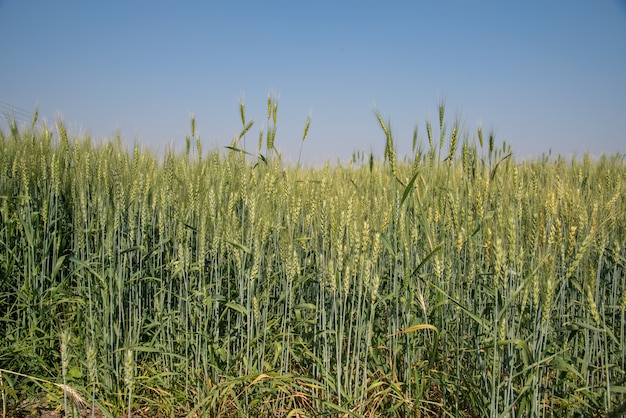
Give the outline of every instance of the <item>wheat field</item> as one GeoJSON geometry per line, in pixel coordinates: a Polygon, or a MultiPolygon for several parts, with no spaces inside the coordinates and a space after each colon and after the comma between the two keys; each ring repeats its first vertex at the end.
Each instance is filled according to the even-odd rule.
{"type": "MultiPolygon", "coordinates": [[[[137,145],[129,148],[119,136],[96,144],[89,136],[71,137],[60,120],[53,127],[33,125],[0,131],[0,384],[3,417],[26,416],[45,409],[66,416],[263,416],[430,417],[617,416],[626,409],[626,168],[623,155],[569,158],[547,155],[531,160],[517,160],[508,144],[497,145],[493,135],[464,131],[458,122],[448,123],[442,103],[438,107],[438,120],[415,131],[412,157],[398,157],[390,123],[376,112],[385,156],[356,154],[350,163],[317,167],[285,163],[276,146],[278,101],[269,97],[266,128],[258,132],[258,147],[252,151],[244,148],[245,137],[257,138],[241,102],[241,132],[227,148],[203,151],[193,118],[185,150],[158,155],[137,145]]],[[[302,137],[303,146],[310,125],[308,119],[302,137]]]]}

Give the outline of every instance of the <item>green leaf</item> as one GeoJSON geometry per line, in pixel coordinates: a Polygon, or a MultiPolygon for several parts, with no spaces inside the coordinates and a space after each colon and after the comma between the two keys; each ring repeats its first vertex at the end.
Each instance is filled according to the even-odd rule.
{"type": "Polygon", "coordinates": [[[441,250],[443,243],[441,243],[434,248],[420,263],[413,271],[410,276],[413,277],[428,260],[433,257],[436,253],[437,252],[441,250]]]}
{"type": "Polygon", "coordinates": [[[491,332],[491,327],[489,321],[488,321],[477,316],[477,315],[470,311],[461,304],[448,295],[445,291],[432,283],[429,284],[442,294],[448,300],[458,306],[462,310],[471,318],[484,328],[489,332],[491,332]]]}
{"type": "Polygon", "coordinates": [[[78,367],[74,366],[69,369],[69,374],[72,378],[77,379],[82,377],[82,373],[80,369],[78,367]]]}
{"type": "Polygon", "coordinates": [[[243,154],[252,156],[253,154],[250,153],[244,150],[231,146],[225,146],[225,148],[226,148],[233,151],[243,153],[243,154]]]}
{"type": "Polygon", "coordinates": [[[517,346],[522,352],[522,359],[526,368],[534,362],[531,351],[527,343],[520,339],[511,339],[509,340],[503,340],[498,342],[498,345],[503,345],[512,344],[517,346]]]}
{"type": "Polygon", "coordinates": [[[251,250],[247,247],[243,245],[230,240],[224,238],[224,241],[237,248],[241,250],[247,254],[251,254],[251,250]]]}
{"type": "Polygon", "coordinates": [[[553,364],[556,369],[559,370],[574,374],[576,376],[583,381],[583,377],[578,370],[577,370],[568,362],[560,355],[558,355],[554,357],[554,362],[553,364]]]}
{"type": "Polygon", "coordinates": [[[490,175],[490,179],[492,182],[495,177],[496,171],[499,165],[504,161],[512,156],[512,153],[510,153],[508,154],[498,161],[492,170],[490,175]]]}
{"type": "Polygon", "coordinates": [[[227,302],[225,306],[232,309],[245,315],[248,315],[248,312],[246,308],[242,305],[235,302],[227,302]]]}
{"type": "Polygon", "coordinates": [[[412,191],[414,183],[419,173],[420,172],[416,170],[416,171],[405,188],[400,202],[400,206],[402,206],[402,205],[408,196],[411,191],[412,191]]]}
{"type": "Polygon", "coordinates": [[[402,335],[420,330],[431,330],[437,332],[438,332],[438,330],[435,326],[428,324],[416,324],[393,334],[389,334],[388,337],[392,337],[400,335],[402,335]]]}
{"type": "Polygon", "coordinates": [[[60,269],[61,268],[66,257],[66,255],[61,255],[57,260],[57,262],[56,262],[51,275],[51,279],[54,281],[60,269]]]}
{"type": "Polygon", "coordinates": [[[383,235],[381,235],[381,239],[383,244],[391,254],[395,257],[395,252],[388,239],[383,235]]]}

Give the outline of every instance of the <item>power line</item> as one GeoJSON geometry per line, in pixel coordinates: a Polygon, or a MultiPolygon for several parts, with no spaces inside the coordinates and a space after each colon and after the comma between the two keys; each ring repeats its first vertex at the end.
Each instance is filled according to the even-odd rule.
{"type": "Polygon", "coordinates": [[[34,115],[34,111],[28,111],[13,105],[7,102],[0,100],[0,115],[3,120],[8,124],[15,122],[19,124],[31,123],[33,119],[34,115]]]}
{"type": "Polygon", "coordinates": [[[27,116],[31,116],[35,113],[31,111],[28,111],[19,107],[13,105],[7,102],[0,100],[0,108],[3,112],[10,111],[11,113],[15,113],[16,115],[27,116]]]}

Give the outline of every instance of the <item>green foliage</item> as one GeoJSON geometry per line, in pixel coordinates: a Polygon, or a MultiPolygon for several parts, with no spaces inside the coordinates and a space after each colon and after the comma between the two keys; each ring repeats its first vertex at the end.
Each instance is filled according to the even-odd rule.
{"type": "Polygon", "coordinates": [[[432,126],[427,122],[428,153],[414,146],[415,158],[399,161],[389,124],[376,112],[386,143],[385,159],[345,166],[314,168],[284,166],[275,149],[277,100],[269,96],[266,130],[267,156],[252,157],[239,142],[253,126],[240,103],[242,130],[225,155],[213,150],[202,156],[194,118],[184,155],[167,152],[162,159],[136,146],[130,153],[118,139],[95,146],[89,138],[70,138],[62,123],[56,123],[56,135],[46,128],[0,133],[0,336],[0,389],[4,408],[15,416],[45,394],[58,406],[99,410],[111,416],[131,415],[140,409],[156,416],[544,416],[595,416],[621,407],[625,402],[626,222],[626,172],[622,156],[516,161],[507,146],[496,148],[491,134],[484,150],[481,128],[473,141],[454,122],[448,136],[442,102],[439,106],[439,142],[433,141],[432,126]],[[447,140],[451,148],[443,160],[440,151],[447,140]]]}

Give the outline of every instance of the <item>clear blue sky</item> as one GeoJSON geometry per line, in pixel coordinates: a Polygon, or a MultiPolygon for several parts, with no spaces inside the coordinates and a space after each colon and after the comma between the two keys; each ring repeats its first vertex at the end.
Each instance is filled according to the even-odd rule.
{"type": "Polygon", "coordinates": [[[374,104],[392,124],[400,153],[410,153],[414,124],[419,123],[419,137],[426,142],[425,118],[437,121],[437,99],[444,96],[451,121],[457,114],[472,136],[480,122],[485,131],[494,129],[498,143],[506,139],[519,159],[550,151],[564,155],[626,152],[626,5],[623,0],[485,1],[193,1],[46,1],[0,0],[0,111],[14,107],[18,120],[37,107],[50,124],[59,114],[74,134],[89,133],[95,140],[113,137],[117,129],[128,144],[139,143],[159,151],[171,143],[179,148],[190,131],[190,115],[196,115],[198,132],[205,148],[227,146],[241,125],[238,107],[240,96],[246,100],[248,118],[256,121],[247,140],[247,149],[255,152],[259,129],[265,126],[267,93],[279,95],[277,146],[290,161],[296,161],[306,116],[313,115],[302,158],[309,162],[347,160],[356,148],[382,156],[384,138],[371,109],[374,104]]]}

